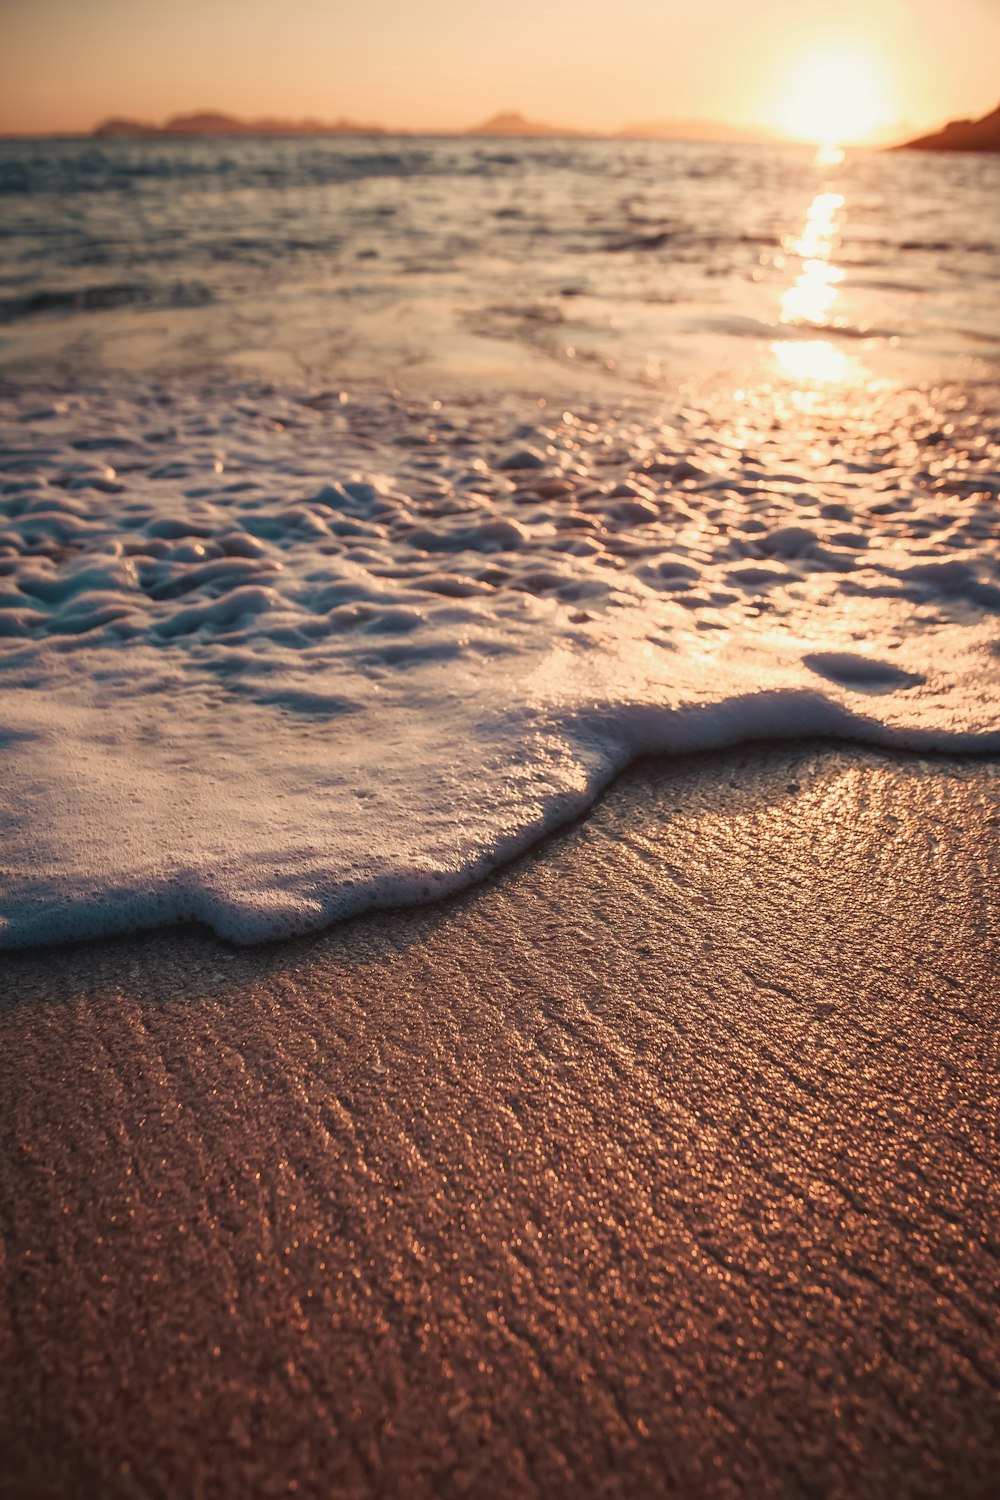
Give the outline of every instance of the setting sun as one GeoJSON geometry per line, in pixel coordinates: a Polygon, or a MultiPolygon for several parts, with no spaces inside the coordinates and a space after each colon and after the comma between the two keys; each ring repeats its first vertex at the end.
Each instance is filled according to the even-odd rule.
{"type": "Polygon", "coordinates": [[[791,135],[819,144],[840,145],[862,142],[875,131],[889,122],[894,113],[884,69],[872,54],[862,48],[843,47],[818,51],[799,60],[775,112],[776,123],[791,135]]]}

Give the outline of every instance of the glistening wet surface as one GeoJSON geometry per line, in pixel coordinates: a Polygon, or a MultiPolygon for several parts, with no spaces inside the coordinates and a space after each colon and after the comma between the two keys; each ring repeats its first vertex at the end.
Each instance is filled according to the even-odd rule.
{"type": "Polygon", "coordinates": [[[239,942],[297,933],[367,908],[426,899],[473,881],[582,808],[636,754],[706,748],[755,737],[831,733],[913,747],[985,751],[998,745],[1000,570],[996,543],[1000,461],[994,389],[984,386],[902,391],[888,383],[814,392],[772,378],[695,403],[574,401],[572,407],[510,395],[441,400],[231,383],[106,382],[68,392],[11,387],[4,397],[4,527],[0,534],[0,700],[10,732],[0,750],[6,787],[4,944],[16,946],[199,919],[239,942]]]}
{"type": "Polygon", "coordinates": [[[204,934],[178,933],[8,958],[0,1019],[0,1205],[4,1243],[3,1480],[13,1495],[247,1494],[680,1496],[987,1497],[997,1469],[999,1368],[994,1314],[997,1256],[997,764],[810,744],[752,748],[641,767],[625,776],[586,819],[479,888],[438,906],[361,918],[320,937],[238,953],[204,934]]]}
{"type": "Polygon", "coordinates": [[[122,370],[202,376],[213,369],[308,383],[328,381],[549,389],[667,387],[763,357],[798,380],[862,379],[871,368],[904,379],[972,374],[1000,351],[1000,170],[994,158],[870,152],[814,153],[804,148],[631,141],[390,139],[0,142],[0,366],[17,375],[57,373],[65,380],[122,370]]]}

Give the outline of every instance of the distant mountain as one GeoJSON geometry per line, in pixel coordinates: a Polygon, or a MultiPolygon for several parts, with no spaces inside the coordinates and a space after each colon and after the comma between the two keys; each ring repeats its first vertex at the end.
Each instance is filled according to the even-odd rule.
{"type": "Polygon", "coordinates": [[[253,129],[252,125],[237,118],[221,113],[209,111],[201,111],[192,113],[176,115],[167,120],[162,129],[165,134],[224,135],[247,134],[253,129]]]}
{"type": "Polygon", "coordinates": [[[122,117],[113,117],[106,120],[96,127],[92,133],[96,137],[148,136],[161,134],[161,127],[146,122],[142,122],[122,117]]]}
{"type": "Polygon", "coordinates": [[[104,121],[93,130],[94,137],[199,136],[240,136],[384,134],[382,127],[341,119],[328,123],[310,119],[296,121],[268,118],[245,120],[215,111],[201,111],[172,116],[162,126],[118,117],[104,121]]]}
{"type": "Polygon", "coordinates": [[[481,124],[470,128],[466,133],[475,136],[479,135],[521,137],[543,136],[576,137],[587,134],[579,130],[531,120],[517,112],[500,112],[481,124]]]}
{"type": "Polygon", "coordinates": [[[995,110],[977,120],[964,119],[950,122],[941,131],[906,142],[892,149],[970,152],[1000,152],[1000,105],[995,110]]]}

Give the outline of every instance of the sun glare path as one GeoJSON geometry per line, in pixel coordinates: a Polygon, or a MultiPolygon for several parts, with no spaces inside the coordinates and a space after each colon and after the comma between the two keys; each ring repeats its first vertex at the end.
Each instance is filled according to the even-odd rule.
{"type": "Polygon", "coordinates": [[[784,250],[801,258],[801,268],[793,286],[789,287],[782,297],[780,319],[783,324],[808,325],[827,328],[830,322],[829,313],[844,275],[843,270],[832,263],[831,257],[839,242],[837,231],[844,200],[842,195],[832,192],[820,192],[812,200],[801,235],[787,237],[783,242],[784,250]]]}
{"type": "Polygon", "coordinates": [[[845,160],[845,151],[838,146],[826,142],[818,147],[814,161],[814,165],[820,169],[831,169],[840,165],[845,160]]]}
{"type": "MultiPolygon", "coordinates": [[[[824,189],[815,195],[809,207],[801,233],[784,237],[783,249],[800,259],[800,268],[795,282],[782,294],[779,321],[790,328],[824,330],[832,327],[831,309],[837,298],[844,271],[831,260],[840,242],[839,229],[845,203],[844,195],[824,189]]],[[[847,382],[856,375],[857,362],[827,339],[785,339],[772,342],[771,349],[781,374],[803,387],[847,382]]]]}
{"type": "Polygon", "coordinates": [[[785,340],[772,342],[771,348],[781,372],[795,381],[828,384],[844,382],[851,372],[851,358],[847,353],[826,340],[811,340],[804,342],[785,340]]]}

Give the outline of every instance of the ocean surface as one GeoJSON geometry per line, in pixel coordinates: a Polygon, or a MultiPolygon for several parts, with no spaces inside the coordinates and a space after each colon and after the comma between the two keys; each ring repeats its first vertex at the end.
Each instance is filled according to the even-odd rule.
{"type": "Polygon", "coordinates": [[[0,368],[58,370],[71,379],[103,369],[203,374],[217,368],[297,379],[366,380],[412,374],[462,381],[530,377],[538,358],[547,360],[546,383],[611,374],[619,384],[648,386],[733,359],[730,342],[793,341],[830,326],[841,357],[895,351],[896,363],[1000,357],[1000,158],[857,152],[822,162],[809,149],[635,142],[308,139],[0,143],[0,368]]]}
{"type": "Polygon", "coordinates": [[[1000,159],[629,142],[347,139],[0,143],[0,945],[52,942],[197,919],[239,943],[295,934],[368,908],[421,900],[462,887],[583,808],[635,755],[819,733],[940,750],[1000,750],[1000,159]]]}

